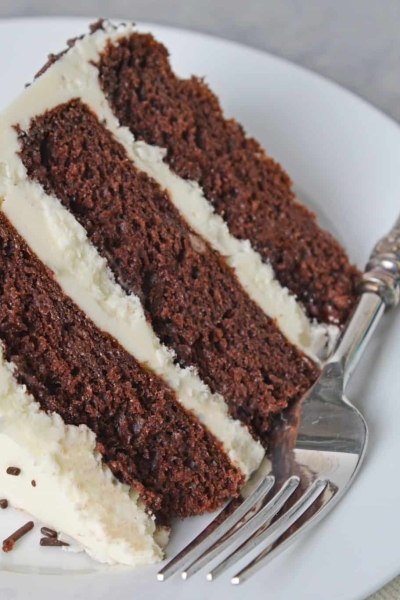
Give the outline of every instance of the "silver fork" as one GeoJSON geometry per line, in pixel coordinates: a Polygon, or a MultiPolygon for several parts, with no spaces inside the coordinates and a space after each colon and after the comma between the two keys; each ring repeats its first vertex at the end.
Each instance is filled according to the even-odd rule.
{"type": "Polygon", "coordinates": [[[363,460],[368,440],[368,427],[363,417],[344,395],[345,388],[372,334],[385,310],[397,305],[399,298],[400,274],[400,217],[389,234],[376,244],[359,285],[359,301],[332,357],[327,361],[317,382],[297,406],[289,412],[273,445],[272,460],[265,458],[261,466],[244,488],[239,500],[232,500],[218,516],[201,534],[159,571],[157,577],[161,582],[180,570],[184,580],[205,566],[231,546],[236,548],[207,574],[206,578],[211,581],[236,563],[260,544],[265,543],[266,547],[231,579],[232,584],[240,584],[270,562],[296,540],[303,536],[329,512],[349,488],[363,460]]]}

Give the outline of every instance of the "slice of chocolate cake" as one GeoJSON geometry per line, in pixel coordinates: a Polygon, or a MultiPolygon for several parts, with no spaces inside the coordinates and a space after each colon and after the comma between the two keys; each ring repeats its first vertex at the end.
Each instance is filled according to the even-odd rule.
{"type": "Polygon", "coordinates": [[[166,532],[173,518],[213,511],[234,495],[260,463],[277,415],[302,396],[317,378],[319,361],[344,322],[354,302],[354,286],[357,275],[339,244],[318,226],[314,215],[296,201],[287,175],[235,121],[225,119],[215,96],[200,79],[180,80],[169,67],[167,51],[149,35],[137,33],[134,26],[98,22],[87,36],[70,42],[68,50],[50,59],[31,86],[0,116],[0,418],[0,491],[11,503],[78,540],[92,556],[103,561],[136,564],[160,560],[166,532]],[[21,469],[19,477],[10,477],[6,471],[10,464],[21,469]]]}

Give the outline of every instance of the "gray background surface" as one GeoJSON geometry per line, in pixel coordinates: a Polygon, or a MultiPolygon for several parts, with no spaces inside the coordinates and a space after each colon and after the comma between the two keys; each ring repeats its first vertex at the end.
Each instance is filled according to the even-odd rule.
{"type": "MultiPolygon", "coordinates": [[[[143,20],[188,28],[213,34],[266,50],[312,69],[345,86],[369,101],[400,122],[400,0],[85,0],[0,0],[0,18],[24,16],[56,15],[109,16],[135,20],[143,20]]],[[[373,600],[400,600],[400,578],[373,597],[373,600]]]]}

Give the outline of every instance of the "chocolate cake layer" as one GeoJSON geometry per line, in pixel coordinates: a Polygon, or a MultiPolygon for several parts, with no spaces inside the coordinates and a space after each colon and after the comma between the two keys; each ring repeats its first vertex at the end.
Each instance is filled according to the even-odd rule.
{"type": "Polygon", "coordinates": [[[87,231],[89,239],[107,261],[117,280],[126,291],[139,296],[154,329],[162,341],[174,350],[180,365],[195,365],[201,377],[213,391],[223,394],[233,416],[242,420],[261,438],[265,438],[273,415],[281,411],[290,401],[298,399],[312,384],[318,373],[312,362],[284,339],[276,326],[247,295],[221,257],[191,231],[170,200],[168,194],[144,173],[137,170],[123,148],[99,122],[94,114],[77,99],[33,119],[28,132],[20,132],[21,156],[30,177],[41,183],[45,191],[58,197],[87,231]]]}
{"type": "Polygon", "coordinates": [[[270,262],[280,283],[291,291],[303,303],[309,316],[323,323],[344,323],[355,300],[354,288],[358,273],[348,262],[345,252],[329,234],[319,228],[313,214],[295,201],[289,177],[276,162],[266,156],[258,142],[246,136],[242,128],[235,120],[225,120],[218,100],[201,79],[181,80],[174,75],[169,64],[167,50],[150,35],[136,33],[114,45],[110,43],[99,64],[101,86],[121,124],[129,127],[136,138],[167,149],[165,160],[173,171],[183,178],[198,182],[218,213],[227,223],[232,234],[240,239],[248,239],[266,262],[270,262]]]}
{"type": "Polygon", "coordinates": [[[110,336],[102,332],[65,296],[47,268],[37,259],[4,215],[0,212],[0,336],[6,359],[16,365],[15,376],[19,383],[24,384],[45,411],[59,413],[66,424],[87,425],[97,436],[98,448],[105,462],[119,480],[135,487],[148,507],[165,523],[175,516],[184,517],[215,509],[230,497],[236,495],[244,479],[232,465],[220,445],[206,429],[180,405],[173,392],[157,376],[146,370],[110,336]]]}

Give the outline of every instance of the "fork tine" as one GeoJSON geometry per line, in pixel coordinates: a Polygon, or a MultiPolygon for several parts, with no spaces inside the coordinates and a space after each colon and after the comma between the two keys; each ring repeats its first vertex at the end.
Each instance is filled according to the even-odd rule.
{"type": "Polygon", "coordinates": [[[182,574],[182,578],[185,579],[194,574],[212,560],[229,546],[237,541],[241,538],[246,538],[258,530],[261,525],[275,516],[281,509],[297,488],[300,482],[299,477],[293,476],[288,480],[268,503],[258,512],[239,527],[236,528],[231,534],[219,539],[205,552],[197,559],[190,564],[182,574]]]}
{"type": "MultiPolygon", "coordinates": [[[[297,502],[282,515],[276,522],[269,526],[269,520],[254,533],[250,538],[246,540],[233,552],[210,572],[206,577],[208,581],[212,581],[251,551],[258,545],[269,538],[272,538],[271,543],[280,537],[313,503],[326,489],[328,482],[324,480],[317,480],[310,486],[297,502]]],[[[232,583],[236,584],[240,582],[240,578],[244,574],[241,572],[233,578],[232,583]],[[237,582],[236,577],[240,577],[237,582]]]]}
{"type": "Polygon", "coordinates": [[[251,511],[262,501],[272,488],[276,479],[272,476],[266,476],[258,485],[249,497],[243,500],[241,504],[232,513],[230,509],[232,500],[215,519],[190,543],[179,553],[164,567],[158,573],[156,578],[160,581],[164,581],[174,574],[186,564],[190,560],[195,560],[199,557],[211,546],[219,539],[224,536],[240,522],[251,511]]]}
{"type": "Polygon", "coordinates": [[[294,542],[305,535],[312,526],[316,525],[329,510],[325,510],[329,502],[331,504],[330,509],[336,503],[332,501],[332,496],[329,497],[314,515],[310,516],[297,530],[288,537],[281,535],[276,544],[272,543],[230,580],[233,585],[237,585],[245,581],[259,570],[268,564],[290,546],[294,542]]]}

